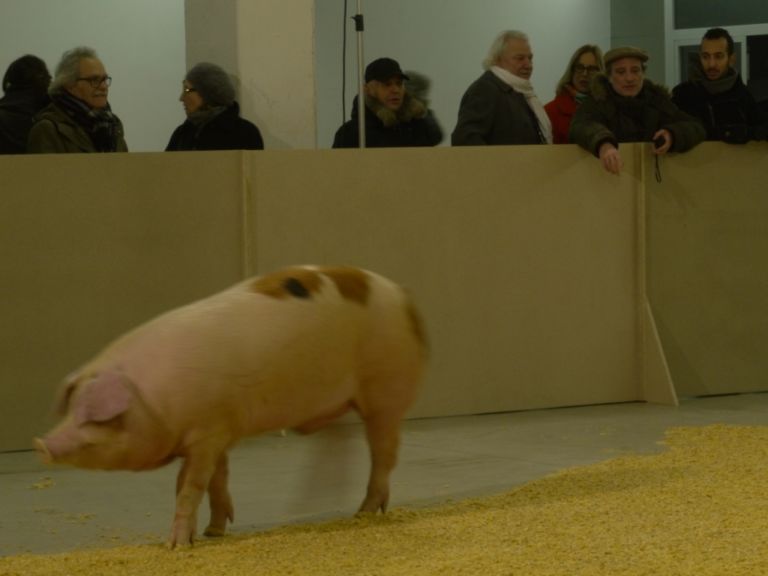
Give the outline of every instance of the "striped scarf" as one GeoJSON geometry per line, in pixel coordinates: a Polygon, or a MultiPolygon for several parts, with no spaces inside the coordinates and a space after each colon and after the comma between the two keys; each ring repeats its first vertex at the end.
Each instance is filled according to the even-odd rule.
{"type": "Polygon", "coordinates": [[[111,111],[109,104],[105,108],[97,109],[91,108],[88,104],[64,90],[51,95],[51,100],[69,115],[76,123],[82,127],[91,139],[97,152],[115,152],[120,134],[120,121],[111,111]]]}

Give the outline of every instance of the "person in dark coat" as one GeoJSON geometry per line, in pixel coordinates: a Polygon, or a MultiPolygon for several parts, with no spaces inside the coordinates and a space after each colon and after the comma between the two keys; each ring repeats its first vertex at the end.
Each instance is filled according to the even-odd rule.
{"type": "Polygon", "coordinates": [[[175,129],[165,151],[217,150],[262,150],[264,145],[261,133],[256,125],[240,116],[239,106],[235,99],[235,88],[228,74],[220,67],[211,63],[204,62],[197,64],[189,70],[184,79],[180,100],[183,104],[187,117],[186,121],[175,129]]]}
{"type": "MultiPolygon", "coordinates": [[[[425,103],[407,90],[405,84],[410,78],[401,69],[399,63],[389,58],[380,58],[370,63],[365,69],[365,129],[366,147],[417,147],[434,146],[440,143],[443,137],[443,132],[425,103]]],[[[357,96],[353,102],[351,119],[343,124],[337,131],[334,138],[333,148],[359,148],[359,104],[357,96]]]]}
{"type": "Polygon", "coordinates": [[[768,120],[758,106],[754,98],[744,84],[739,74],[735,69],[734,40],[724,28],[712,28],[705,33],[701,42],[698,57],[692,64],[690,69],[689,80],[678,85],[673,90],[672,99],[680,109],[697,118],[704,124],[708,140],[720,140],[733,143],[744,143],[750,140],[765,140],[768,132],[768,120]]]}
{"type": "Polygon", "coordinates": [[[34,55],[24,55],[10,64],[2,80],[4,95],[0,102],[0,154],[21,154],[26,152],[28,135],[33,123],[33,116],[49,104],[48,87],[52,78],[44,61],[34,55]]]}
{"type": "Polygon", "coordinates": [[[451,137],[452,146],[511,145],[540,144],[553,143],[552,125],[530,81],[533,71],[533,56],[528,36],[521,31],[509,30],[499,34],[492,44],[487,57],[483,62],[484,73],[469,86],[461,99],[456,126],[451,137]]]}
{"type": "Polygon", "coordinates": [[[604,57],[606,74],[597,75],[593,82],[591,95],[577,109],[570,127],[569,139],[600,159],[603,166],[607,171],[618,175],[624,165],[619,151],[619,142],[654,142],[654,154],[662,155],[668,152],[686,152],[705,139],[704,127],[699,121],[678,109],[672,102],[666,90],[645,78],[645,69],[648,56],[645,51],[632,47],[621,47],[610,50],[604,57]]]}
{"type": "Polygon", "coordinates": [[[127,151],[122,122],[112,111],[108,98],[112,79],[107,73],[104,65],[93,48],[82,46],[65,52],[57,66],[49,90],[51,103],[37,114],[27,141],[27,152],[32,153],[106,153],[127,151]]]}

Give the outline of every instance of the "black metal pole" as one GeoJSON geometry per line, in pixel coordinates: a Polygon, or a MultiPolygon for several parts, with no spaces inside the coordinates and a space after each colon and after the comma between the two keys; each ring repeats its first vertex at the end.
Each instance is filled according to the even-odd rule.
{"type": "Polygon", "coordinates": [[[366,148],[365,127],[365,114],[364,75],[364,55],[363,44],[364,18],[362,12],[362,0],[357,0],[357,14],[353,18],[357,35],[358,82],[358,112],[359,134],[359,148],[366,148]]]}

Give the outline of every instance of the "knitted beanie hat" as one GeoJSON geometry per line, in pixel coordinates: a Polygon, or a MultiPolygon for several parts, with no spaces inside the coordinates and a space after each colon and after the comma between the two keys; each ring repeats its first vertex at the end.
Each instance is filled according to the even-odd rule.
{"type": "Polygon", "coordinates": [[[235,90],[232,82],[228,74],[220,67],[211,63],[203,62],[195,65],[188,72],[185,79],[198,93],[206,105],[213,107],[220,106],[229,106],[235,101],[235,90]]]}

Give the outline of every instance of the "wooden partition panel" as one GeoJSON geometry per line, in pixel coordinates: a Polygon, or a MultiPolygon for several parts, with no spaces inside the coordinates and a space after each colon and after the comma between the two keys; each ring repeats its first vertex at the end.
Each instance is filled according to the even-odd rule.
{"type": "Polygon", "coordinates": [[[648,236],[647,267],[649,297],[677,393],[682,396],[705,395],[768,390],[768,143],[763,142],[740,146],[706,142],[688,153],[661,162],[662,183],[653,179],[653,166],[649,164],[646,185],[648,236]]]}
{"type": "Polygon", "coordinates": [[[237,152],[224,154],[164,154],[68,155],[0,158],[0,359],[0,450],[29,449],[33,435],[43,433],[50,422],[54,393],[60,380],[117,335],[160,312],[218,290],[240,278],[242,266],[242,154],[237,152]]]}
{"type": "Polygon", "coordinates": [[[432,356],[427,386],[411,416],[437,416],[638,400],[647,397],[643,351],[649,332],[642,330],[648,310],[643,304],[642,169],[638,147],[626,147],[627,170],[620,178],[606,174],[595,160],[574,146],[534,147],[462,149],[289,151],[0,157],[0,357],[0,450],[27,449],[32,436],[47,429],[54,391],[60,379],[120,333],[162,311],[222,289],[247,274],[298,263],[338,263],[365,266],[407,285],[423,313],[431,336],[432,356]]]}
{"type": "Polygon", "coordinates": [[[424,313],[432,343],[432,360],[427,387],[412,415],[421,416],[479,413],[570,405],[641,400],[639,326],[641,319],[638,249],[638,196],[641,192],[640,171],[631,150],[627,153],[627,173],[618,178],[604,173],[597,162],[573,146],[547,147],[523,146],[468,149],[260,152],[251,156],[252,213],[250,250],[257,269],[262,272],[291,263],[332,263],[357,265],[373,269],[407,285],[424,313]]]}

